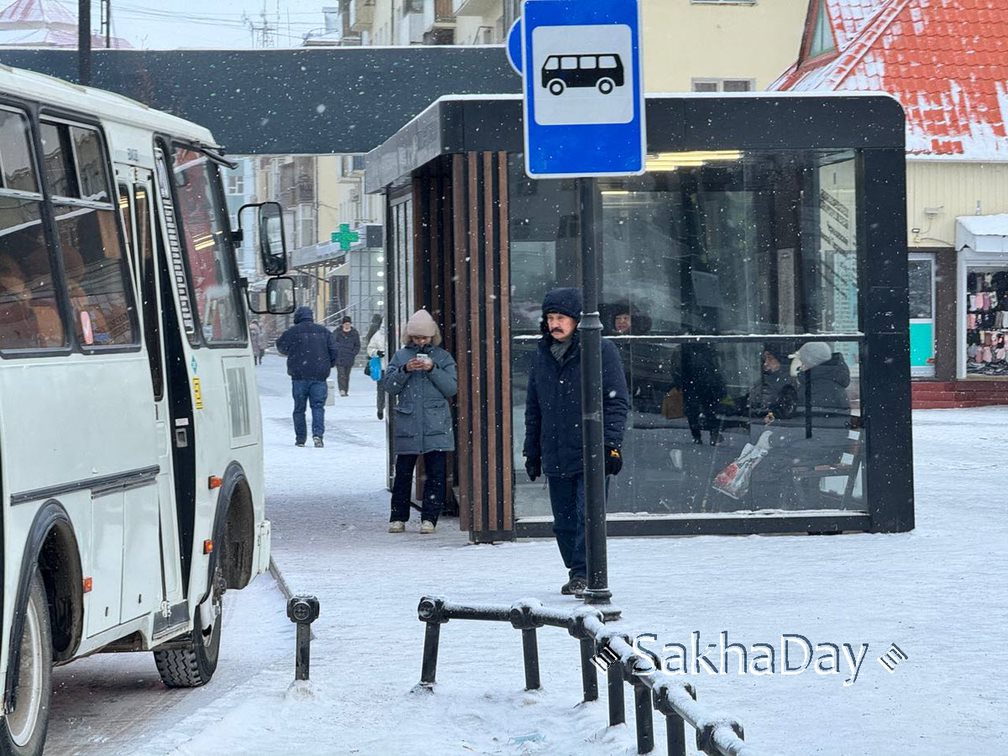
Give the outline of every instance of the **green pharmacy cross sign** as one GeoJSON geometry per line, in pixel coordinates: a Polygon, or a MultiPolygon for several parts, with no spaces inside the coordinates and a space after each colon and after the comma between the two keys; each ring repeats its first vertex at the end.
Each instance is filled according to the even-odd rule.
{"type": "Polygon", "coordinates": [[[341,251],[348,251],[352,243],[358,242],[360,237],[359,233],[351,231],[348,223],[344,223],[339,225],[339,230],[331,234],[331,243],[339,243],[341,251]]]}

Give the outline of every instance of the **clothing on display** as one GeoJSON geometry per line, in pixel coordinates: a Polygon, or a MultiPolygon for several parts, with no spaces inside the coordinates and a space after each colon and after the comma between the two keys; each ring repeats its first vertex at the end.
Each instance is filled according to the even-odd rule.
{"type": "Polygon", "coordinates": [[[1008,270],[995,271],[970,271],[967,275],[967,310],[966,321],[967,373],[983,375],[1008,375],[1008,270]]]}

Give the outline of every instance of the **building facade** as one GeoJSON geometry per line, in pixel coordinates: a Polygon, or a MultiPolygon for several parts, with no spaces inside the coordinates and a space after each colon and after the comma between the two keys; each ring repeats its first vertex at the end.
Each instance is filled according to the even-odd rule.
{"type": "Polygon", "coordinates": [[[969,3],[936,3],[919,0],[814,0],[809,6],[799,58],[771,88],[792,91],[886,91],[901,102],[907,117],[907,248],[909,253],[911,370],[915,380],[915,407],[944,407],[1008,403],[1008,257],[1004,241],[1008,234],[1008,135],[1004,126],[1008,108],[1008,61],[1003,52],[1008,36],[1008,19],[999,0],[979,0],[969,3]]]}

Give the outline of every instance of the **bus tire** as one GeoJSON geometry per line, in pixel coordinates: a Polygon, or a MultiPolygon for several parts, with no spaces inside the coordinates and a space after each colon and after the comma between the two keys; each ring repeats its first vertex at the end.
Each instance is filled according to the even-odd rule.
{"type": "Polygon", "coordinates": [[[171,688],[189,688],[202,686],[210,681],[217,667],[219,655],[222,627],[223,572],[218,562],[215,568],[212,586],[213,598],[210,609],[215,613],[215,617],[208,631],[204,632],[202,619],[199,615],[203,608],[198,608],[194,629],[182,639],[184,646],[163,650],[157,650],[153,652],[158,672],[164,684],[171,688]]]}
{"type": "Polygon", "coordinates": [[[614,90],[615,85],[612,79],[608,78],[603,78],[598,81],[597,86],[598,89],[601,94],[606,95],[610,93],[614,90]]]}
{"type": "Polygon", "coordinates": [[[29,592],[22,631],[19,669],[17,675],[17,701],[15,710],[0,720],[0,753],[16,756],[38,756],[42,754],[48,725],[51,694],[52,648],[50,620],[47,596],[39,570],[35,568],[29,583],[29,592]]]}
{"type": "Polygon", "coordinates": [[[558,79],[553,79],[548,84],[548,89],[551,94],[558,96],[562,94],[565,90],[565,86],[563,82],[558,79]]]}

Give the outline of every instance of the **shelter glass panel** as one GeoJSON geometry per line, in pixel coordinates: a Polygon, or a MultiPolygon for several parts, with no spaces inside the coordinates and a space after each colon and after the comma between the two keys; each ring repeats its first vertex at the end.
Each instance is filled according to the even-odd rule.
{"type": "MultiPolygon", "coordinates": [[[[671,153],[649,157],[647,173],[641,177],[600,181],[603,235],[599,307],[605,334],[620,351],[632,407],[624,436],[624,472],[609,482],[609,513],[687,514],[761,510],[863,509],[859,371],[861,343],[858,299],[857,154],[850,151],[671,153]]],[[[520,155],[511,163],[511,266],[516,470],[522,470],[526,375],[538,347],[542,296],[549,288],[580,285],[576,195],[574,181],[531,181],[522,174],[520,155]]],[[[515,496],[517,516],[550,515],[548,494],[541,480],[531,484],[520,477],[515,496]]]]}

